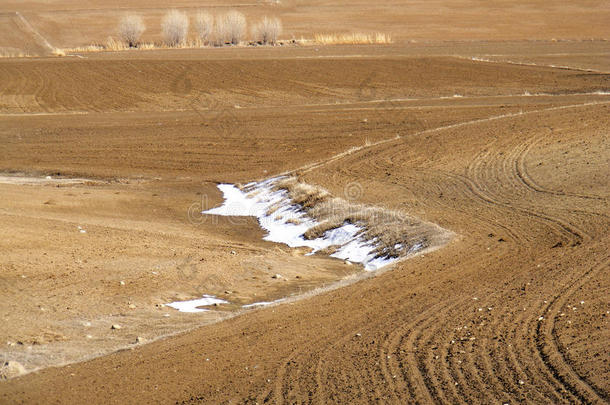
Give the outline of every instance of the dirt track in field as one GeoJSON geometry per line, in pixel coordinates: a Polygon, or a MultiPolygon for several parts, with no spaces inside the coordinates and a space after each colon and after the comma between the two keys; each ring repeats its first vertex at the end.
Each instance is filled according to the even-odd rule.
{"type": "MultiPolygon", "coordinates": [[[[0,360],[18,360],[34,373],[0,383],[0,403],[610,403],[610,184],[610,49],[604,37],[607,7],[594,0],[570,5],[533,1],[528,7],[499,2],[476,6],[465,0],[446,14],[443,1],[409,5],[385,4],[372,15],[369,3],[354,2],[351,9],[324,1],[304,5],[285,1],[279,6],[243,4],[247,14],[280,13],[289,32],[310,36],[313,32],[388,30],[398,39],[394,45],[177,50],[85,54],[64,58],[0,59],[0,291],[0,360]],[[457,234],[447,247],[402,261],[378,274],[365,275],[357,266],[268,242],[254,219],[206,218],[197,213],[222,202],[215,184],[249,182],[289,172],[340,197],[356,188],[356,202],[406,212],[457,234]],[[204,314],[183,314],[160,304],[200,297],[210,293],[231,302],[204,314]],[[289,302],[258,310],[242,310],[241,305],[290,297],[289,302]]],[[[77,46],[104,39],[114,23],[102,17],[110,6],[141,10],[153,28],[162,12],[159,4],[84,4],[68,1],[51,4],[5,2],[0,17],[3,49],[41,53],[50,46],[77,46]],[[38,34],[27,31],[11,12],[18,10],[38,34]]],[[[193,4],[186,0],[175,5],[192,11],[193,4]]],[[[149,40],[159,36],[152,27],[149,40]]]]}

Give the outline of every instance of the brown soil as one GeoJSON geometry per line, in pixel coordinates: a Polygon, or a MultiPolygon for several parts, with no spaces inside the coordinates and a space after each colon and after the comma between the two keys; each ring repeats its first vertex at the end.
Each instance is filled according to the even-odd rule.
{"type": "MultiPolygon", "coordinates": [[[[610,401],[609,205],[610,83],[606,41],[548,42],[461,42],[387,46],[169,51],[91,54],[86,58],[0,59],[0,317],[0,359],[19,361],[34,373],[0,383],[0,403],[373,403],[514,403],[602,403],[610,401]],[[340,197],[357,188],[357,203],[400,211],[454,232],[457,237],[441,249],[403,261],[368,278],[357,266],[264,241],[255,219],[203,217],[196,213],[221,202],[216,182],[243,183],[287,172],[340,197]],[[184,314],[160,304],[196,298],[211,293],[231,302],[206,313],[184,314]],[[288,302],[259,310],[241,310],[241,305],[293,296],[288,302]],[[151,344],[135,344],[136,337],[144,337],[151,344]]],[[[585,26],[599,35],[599,27],[586,8],[603,19],[605,8],[581,1],[563,37],[584,38],[576,28],[585,26]]],[[[78,6],[77,2],[53,9],[32,3],[30,13],[60,14],[78,6]]],[[[497,28],[506,37],[522,39],[532,32],[525,26],[515,31],[497,28]]],[[[567,9],[552,6],[547,18],[553,20],[567,9]]],[[[533,4],[534,21],[549,26],[533,4]]],[[[545,38],[558,33],[546,28],[539,31],[545,38]]],[[[459,13],[482,16],[465,7],[459,13]]]]}

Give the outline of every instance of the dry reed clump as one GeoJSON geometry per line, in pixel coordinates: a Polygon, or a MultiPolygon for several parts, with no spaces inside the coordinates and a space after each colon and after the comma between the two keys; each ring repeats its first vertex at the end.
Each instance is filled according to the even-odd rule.
{"type": "Polygon", "coordinates": [[[189,20],[187,14],[175,9],[169,11],[163,18],[161,24],[163,41],[167,46],[174,47],[182,46],[186,43],[189,25],[189,20]]]}
{"type": "Polygon", "coordinates": [[[314,42],[323,45],[346,44],[388,44],[392,43],[392,36],[386,33],[377,32],[373,34],[362,33],[326,34],[314,34],[314,42]]]}
{"type": "Polygon", "coordinates": [[[0,52],[0,58],[27,58],[34,57],[37,56],[20,50],[15,50],[1,49],[0,52]]]}
{"type": "Polygon", "coordinates": [[[324,189],[301,182],[296,177],[288,177],[278,181],[275,185],[276,189],[286,190],[292,202],[301,205],[306,213],[317,221],[318,225],[308,230],[303,236],[308,239],[323,237],[326,232],[340,227],[347,223],[353,224],[362,228],[362,236],[376,245],[375,254],[379,257],[400,257],[406,255],[415,248],[421,249],[433,245],[438,245],[447,240],[447,232],[433,224],[427,223],[406,215],[401,212],[349,202],[343,199],[334,197],[324,189]]]}
{"type": "Polygon", "coordinates": [[[120,39],[124,42],[131,48],[137,47],[140,41],[141,36],[145,30],[145,25],[141,16],[133,14],[125,14],[121,19],[119,23],[118,30],[118,34],[120,39]]]}
{"type": "Polygon", "coordinates": [[[281,21],[275,17],[270,18],[265,16],[262,20],[253,26],[252,32],[252,36],[254,39],[254,41],[264,45],[269,44],[273,45],[277,44],[279,35],[281,35],[282,27],[281,21]]]}
{"type": "Polygon", "coordinates": [[[116,51],[120,51],[128,49],[128,48],[124,42],[115,40],[113,37],[108,37],[105,45],[105,49],[104,50],[116,51]]]}

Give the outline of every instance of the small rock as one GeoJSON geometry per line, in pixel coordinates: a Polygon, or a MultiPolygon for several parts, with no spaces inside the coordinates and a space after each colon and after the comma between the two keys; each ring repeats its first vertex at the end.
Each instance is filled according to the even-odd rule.
{"type": "Polygon", "coordinates": [[[361,337],[362,336],[361,333],[356,333],[355,336],[357,337],[361,337]]]}
{"type": "Polygon", "coordinates": [[[128,308],[133,309],[137,308],[136,307],[136,305],[134,304],[130,304],[129,303],[128,308]]]}
{"type": "Polygon", "coordinates": [[[344,263],[347,265],[352,265],[352,264],[349,260],[345,260],[344,263]]]}
{"type": "Polygon", "coordinates": [[[0,380],[5,380],[20,376],[26,373],[26,369],[24,368],[22,364],[16,361],[5,361],[0,369],[0,380]]]}
{"type": "Polygon", "coordinates": [[[90,327],[92,325],[91,322],[87,321],[83,321],[82,324],[85,327],[90,327]]]}
{"type": "Polygon", "coordinates": [[[89,334],[85,336],[87,339],[92,339],[93,337],[93,336],[89,334]]]}
{"type": "Polygon", "coordinates": [[[233,293],[232,292],[232,291],[227,290],[223,292],[228,295],[233,293]]]}
{"type": "Polygon", "coordinates": [[[140,344],[145,342],[145,339],[142,337],[138,336],[137,338],[136,336],[135,342],[136,344],[140,344]]]}
{"type": "Polygon", "coordinates": [[[236,255],[237,254],[236,251],[232,250],[230,252],[231,255],[236,255]]]}
{"type": "Polygon", "coordinates": [[[519,385],[523,385],[526,383],[522,380],[520,380],[518,381],[519,385]]]}
{"type": "Polygon", "coordinates": [[[111,327],[112,330],[120,330],[122,327],[118,324],[113,324],[111,327]]]}
{"type": "Polygon", "coordinates": [[[276,274],[271,277],[274,279],[279,279],[283,277],[279,274],[276,274]]]}
{"type": "Polygon", "coordinates": [[[122,286],[126,285],[125,284],[125,281],[122,280],[118,283],[122,286]]]}

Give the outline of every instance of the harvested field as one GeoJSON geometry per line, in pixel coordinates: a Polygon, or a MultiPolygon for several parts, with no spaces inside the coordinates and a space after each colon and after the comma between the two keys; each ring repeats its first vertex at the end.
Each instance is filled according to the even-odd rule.
{"type": "MultiPolygon", "coordinates": [[[[278,4],[243,4],[241,12],[278,10],[286,32],[313,37],[314,33],[391,32],[394,44],[164,50],[82,53],[70,57],[0,58],[0,306],[0,361],[20,362],[26,373],[13,363],[0,369],[0,403],[21,403],[605,403],[610,401],[610,277],[610,186],[610,47],[603,37],[608,9],[600,2],[533,2],[529,5],[417,3],[410,8],[390,2],[377,6],[356,2],[351,9],[324,0],[305,5],[288,1],[278,4]],[[369,273],[359,265],[332,257],[333,245],[309,256],[310,249],[268,241],[256,217],[201,214],[223,203],[218,185],[258,182],[288,175],[279,186],[301,210],[319,223],[304,237],[314,240],[345,224],[357,224],[395,256],[412,241],[407,235],[444,235],[440,244],[369,273]],[[396,212],[405,213],[405,225],[375,220],[396,212]],[[493,11],[498,21],[485,28],[476,28],[493,11]],[[307,31],[308,24],[321,13],[327,16],[307,31]],[[365,11],[373,16],[366,24],[359,16],[365,11]]],[[[79,46],[104,37],[112,22],[99,18],[107,11],[141,10],[149,24],[164,13],[164,5],[135,2],[97,5],[66,2],[3,3],[2,12],[19,11],[41,36],[3,36],[2,48],[50,54],[39,38],[54,46],[79,46]]],[[[174,5],[188,12],[196,5],[186,0],[174,5]]],[[[269,206],[266,215],[281,213],[282,206],[269,206]]],[[[292,218],[285,223],[298,227],[305,219],[292,218]]],[[[215,5],[222,9],[235,5],[223,1],[215,5]]]]}

